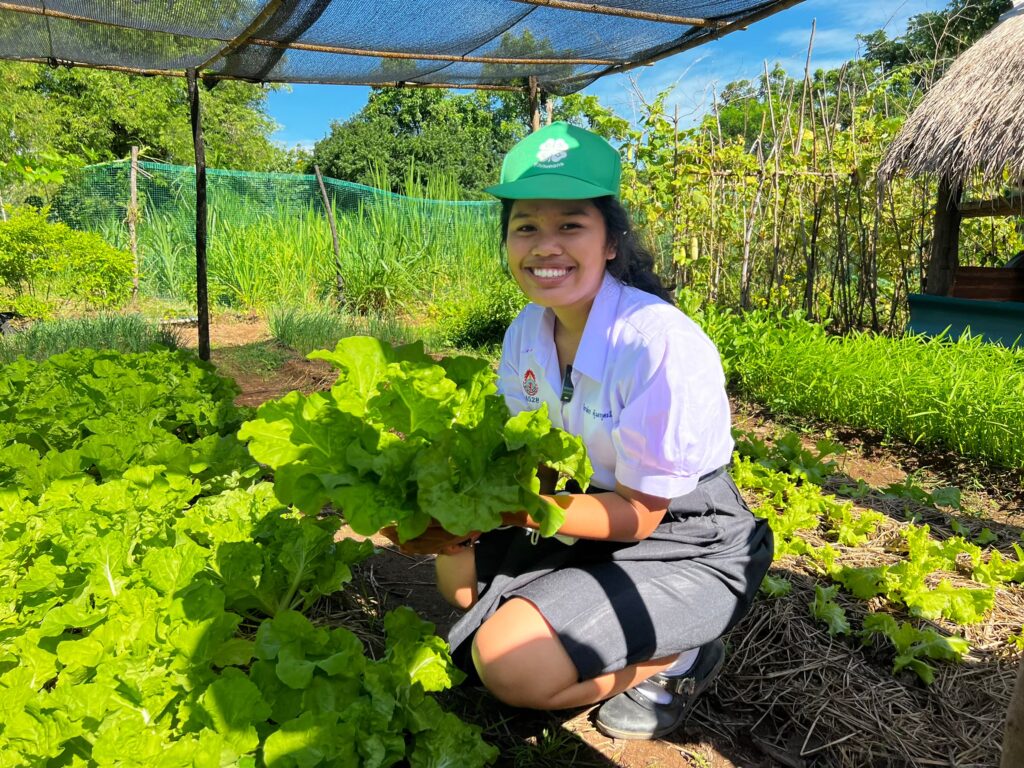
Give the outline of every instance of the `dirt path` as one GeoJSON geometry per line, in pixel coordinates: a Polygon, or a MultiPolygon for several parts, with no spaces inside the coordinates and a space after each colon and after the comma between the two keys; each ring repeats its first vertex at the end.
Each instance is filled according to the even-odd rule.
{"type": "MultiPolygon", "coordinates": [[[[622,768],[814,768],[818,766],[891,766],[944,764],[975,768],[993,764],[993,746],[1001,736],[1001,718],[1015,671],[1013,654],[1005,639],[1024,622],[1024,596],[1017,586],[997,591],[997,608],[983,626],[971,628],[972,658],[962,669],[944,665],[931,689],[905,675],[893,678],[891,650],[864,651],[856,639],[833,638],[808,616],[807,607],[819,578],[805,564],[789,557],[774,564],[773,573],[790,578],[795,590],[790,598],[760,601],[726,640],[731,652],[718,682],[702,699],[685,726],[671,737],[653,742],[627,742],[608,739],[593,729],[590,710],[555,713],[535,713],[503,707],[481,690],[463,686],[446,695],[446,704],[465,718],[482,726],[489,741],[500,746],[502,766],[618,766],[622,768]],[[943,718],[951,713],[955,724],[970,720],[962,740],[950,735],[948,763],[908,761],[906,755],[946,736],[943,718]],[[881,743],[887,729],[908,733],[921,742],[899,755],[881,743]]],[[[735,402],[736,427],[760,435],[797,428],[806,446],[826,437],[846,444],[848,452],[837,459],[843,483],[862,480],[874,489],[905,481],[910,474],[923,486],[958,485],[964,493],[963,511],[951,514],[930,510],[927,519],[936,535],[951,536],[953,520],[975,533],[988,526],[1000,536],[999,548],[1013,555],[1009,545],[1019,540],[1024,519],[1024,494],[1019,473],[996,473],[951,455],[922,452],[911,446],[888,443],[864,432],[842,431],[809,421],[779,419],[754,405],[735,402]]],[[[237,402],[252,406],[293,389],[309,391],[330,386],[331,369],[287,354],[276,367],[253,365],[268,334],[257,322],[212,328],[213,362],[238,382],[243,392],[237,402]]],[[[458,616],[436,593],[431,558],[405,555],[380,538],[376,555],[361,567],[360,575],[378,596],[381,610],[409,604],[444,634],[458,616]]],[[[875,494],[859,502],[902,522],[906,509],[875,494]]],[[[885,557],[883,548],[866,550],[865,557],[885,557]]],[[[865,612],[866,606],[850,601],[848,610],[865,612]]]]}

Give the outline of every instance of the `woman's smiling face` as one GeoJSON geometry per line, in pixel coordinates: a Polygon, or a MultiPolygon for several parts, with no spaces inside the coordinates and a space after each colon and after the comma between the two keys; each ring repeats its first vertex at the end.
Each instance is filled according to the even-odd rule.
{"type": "Polygon", "coordinates": [[[590,307],[602,283],[606,262],[615,257],[614,247],[608,240],[604,218],[591,200],[515,200],[511,210],[506,238],[509,266],[512,274],[527,297],[536,304],[558,310],[589,312],[590,307]]]}

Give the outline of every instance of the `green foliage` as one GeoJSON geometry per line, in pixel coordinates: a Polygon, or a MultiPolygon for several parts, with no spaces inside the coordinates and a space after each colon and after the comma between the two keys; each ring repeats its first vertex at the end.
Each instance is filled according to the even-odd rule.
{"type": "MultiPolygon", "coordinates": [[[[903,121],[954,55],[990,27],[1010,0],[953,0],[944,11],[912,17],[905,37],[890,42],[882,29],[865,37],[870,55],[829,70],[810,70],[805,77],[791,77],[777,64],[754,76],[731,83],[712,97],[712,107],[694,128],[673,104],[670,89],[641,105],[636,127],[622,143],[626,162],[622,196],[657,251],[659,272],[672,288],[686,287],[704,303],[804,313],[842,331],[867,328],[894,334],[906,324],[906,296],[924,288],[920,254],[929,252],[934,201],[934,178],[898,178],[880,191],[876,171],[903,121]]],[[[961,257],[973,265],[1000,266],[1024,247],[1021,230],[1012,219],[966,219],[961,232],[961,257]]],[[[983,199],[1000,194],[1000,183],[969,190],[971,196],[983,199]]]]}
{"type": "Polygon", "coordinates": [[[457,287],[433,303],[433,329],[429,337],[433,345],[444,348],[477,348],[500,345],[508,326],[527,302],[516,282],[500,274],[492,284],[482,286],[477,282],[457,287]]]}
{"type": "Polygon", "coordinates": [[[316,350],[335,346],[341,338],[358,335],[370,335],[394,345],[406,343],[412,340],[412,332],[395,318],[375,315],[359,316],[324,308],[277,307],[271,310],[268,317],[269,328],[277,342],[304,355],[316,350]]]}
{"type": "Polygon", "coordinates": [[[866,45],[865,59],[879,63],[885,71],[922,63],[931,64],[935,71],[930,73],[933,80],[940,76],[948,64],[996,24],[1000,15],[1012,7],[1012,0],[951,0],[943,10],[922,13],[911,17],[903,35],[890,39],[883,29],[857,37],[866,45]]]}
{"type": "Polygon", "coordinates": [[[524,412],[511,418],[496,388],[496,377],[487,360],[459,356],[435,361],[418,345],[394,348],[368,336],[341,339],[334,351],[315,352],[310,357],[327,360],[340,371],[330,392],[303,396],[296,392],[261,405],[254,420],[244,423],[239,433],[255,458],[275,470],[275,489],[279,499],[314,515],[329,503],[343,514],[353,530],[366,536],[394,523],[402,540],[416,538],[435,520],[454,534],[498,528],[503,511],[525,510],[539,523],[542,535],[552,536],[565,516],[563,510],[539,496],[538,465],[546,464],[586,484],[592,472],[580,440],[552,427],[545,409],[524,412]]]}
{"type": "MultiPolygon", "coordinates": [[[[310,166],[317,164],[325,175],[413,196],[413,187],[441,176],[456,179],[459,199],[484,199],[483,188],[496,182],[504,154],[529,131],[531,117],[526,95],[479,92],[460,95],[444,89],[404,89],[382,88],[372,90],[366,107],[343,123],[333,122],[330,134],[316,143],[310,166]],[[389,180],[387,187],[376,184],[381,175],[389,180]]],[[[600,104],[595,96],[572,95],[555,99],[552,117],[588,127],[609,138],[623,138],[628,123],[600,104]]],[[[536,55],[538,45],[528,30],[521,39],[503,36],[498,55],[522,56],[524,50],[536,55]]]]}
{"type": "MultiPolygon", "coordinates": [[[[79,158],[87,164],[129,157],[131,146],[140,146],[146,156],[174,163],[192,163],[193,150],[185,83],[181,78],[136,76],[82,68],[54,68],[0,61],[0,148],[0,158],[22,153],[33,164],[36,157],[48,152],[79,158]]],[[[278,169],[287,164],[284,152],[269,138],[275,127],[265,108],[269,87],[229,81],[201,91],[207,163],[212,167],[260,170],[278,169]]]]}
{"type": "Polygon", "coordinates": [[[918,629],[907,622],[898,623],[890,614],[874,613],[865,617],[862,638],[866,644],[876,635],[882,635],[890,641],[897,653],[893,669],[894,673],[909,667],[925,684],[931,684],[934,680],[934,668],[922,659],[924,658],[951,661],[959,661],[969,648],[968,642],[960,637],[942,635],[932,628],[918,629]]]}
{"type": "Polygon", "coordinates": [[[51,319],[34,322],[12,334],[0,337],[0,364],[10,363],[20,356],[35,360],[40,360],[75,349],[93,348],[128,353],[144,352],[158,347],[177,348],[178,340],[173,330],[148,320],[137,314],[111,314],[101,313],[93,317],[51,319]]]}
{"type": "MultiPolygon", "coordinates": [[[[741,316],[709,309],[700,319],[722,354],[729,379],[737,391],[782,413],[823,418],[850,426],[879,430],[886,436],[953,450],[959,454],[1010,467],[1024,467],[1024,414],[1018,406],[1024,387],[1024,353],[981,342],[981,338],[964,336],[955,343],[943,338],[927,340],[919,337],[891,338],[865,333],[842,337],[828,335],[823,327],[796,316],[782,318],[766,312],[751,312],[741,316]]],[[[937,491],[933,501],[949,506],[958,500],[952,491],[937,491]]]]}
{"type": "Polygon", "coordinates": [[[0,370],[0,482],[15,482],[36,494],[59,477],[95,476],[104,479],[117,478],[136,464],[159,464],[185,475],[192,474],[208,487],[234,487],[257,474],[258,469],[233,435],[247,413],[231,403],[238,391],[234,383],[217,375],[209,364],[196,361],[189,353],[168,351],[134,354],[79,349],[38,362],[22,358],[0,370]]]}
{"type": "Polygon", "coordinates": [[[24,207],[15,209],[7,221],[0,221],[0,287],[13,296],[28,294],[50,306],[78,304],[91,308],[120,306],[131,294],[132,262],[130,254],[109,246],[98,234],[75,231],[63,224],[47,222],[47,211],[24,207]]]}
{"type": "Polygon", "coordinates": [[[849,634],[851,630],[850,625],[843,608],[834,601],[838,586],[823,587],[815,584],[814,591],[814,598],[810,606],[810,612],[813,617],[827,626],[830,635],[849,634]]]}
{"type": "Polygon", "coordinates": [[[784,597],[792,592],[792,582],[785,578],[775,576],[769,573],[764,578],[759,588],[760,592],[770,598],[784,597]]]}
{"type": "Polygon", "coordinates": [[[819,485],[831,474],[836,471],[835,461],[825,459],[830,455],[837,455],[846,451],[840,444],[827,440],[816,441],[816,452],[809,451],[803,447],[800,437],[796,432],[789,432],[774,441],[772,447],[754,435],[733,430],[736,448],[740,455],[749,458],[770,469],[785,472],[806,481],[819,485]]]}
{"type": "Polygon", "coordinates": [[[372,543],[336,538],[341,522],[337,516],[302,516],[282,505],[233,434],[242,413],[229,404],[236,388],[181,352],[125,356],[87,351],[34,364],[24,360],[3,369],[0,385],[3,433],[0,437],[0,600],[5,607],[0,645],[1,754],[5,765],[106,765],[127,760],[140,765],[409,765],[417,768],[454,763],[475,767],[494,761],[496,751],[481,741],[478,729],[443,711],[426,693],[445,689],[462,678],[432,627],[405,608],[384,618],[387,635],[383,657],[370,659],[357,636],[345,628],[319,628],[300,612],[351,581],[351,566],[373,553],[372,543]],[[145,432],[141,454],[129,446],[139,432],[145,432]]]}
{"type": "Polygon", "coordinates": [[[487,101],[475,95],[456,95],[442,89],[373,89],[366,107],[344,123],[332,123],[330,134],[316,143],[312,159],[325,175],[370,186],[382,172],[394,181],[389,191],[409,193],[402,184],[410,167],[414,167],[420,180],[429,182],[432,177],[455,175],[462,194],[473,200],[482,198],[482,188],[496,179],[503,154],[526,132],[522,126],[503,121],[489,111],[487,101]]]}

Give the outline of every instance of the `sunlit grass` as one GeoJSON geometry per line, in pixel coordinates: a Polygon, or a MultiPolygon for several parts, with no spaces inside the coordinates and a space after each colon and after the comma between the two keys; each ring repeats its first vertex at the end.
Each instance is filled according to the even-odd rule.
{"type": "Polygon", "coordinates": [[[822,327],[797,318],[780,319],[764,313],[749,313],[742,318],[715,310],[704,315],[704,326],[721,350],[733,388],[780,413],[812,416],[837,423],[880,430],[886,435],[924,445],[945,448],[1001,466],[1024,468],[1024,352],[984,342],[978,337],[963,336],[958,340],[912,336],[893,338],[864,333],[830,337],[822,327]]]}
{"type": "Polygon", "coordinates": [[[36,322],[12,334],[0,336],[0,363],[6,364],[21,356],[39,360],[74,349],[88,348],[116,350],[122,352],[143,352],[158,346],[174,348],[180,345],[173,329],[160,326],[158,322],[147,320],[137,314],[109,314],[92,317],[56,319],[36,322]]]}

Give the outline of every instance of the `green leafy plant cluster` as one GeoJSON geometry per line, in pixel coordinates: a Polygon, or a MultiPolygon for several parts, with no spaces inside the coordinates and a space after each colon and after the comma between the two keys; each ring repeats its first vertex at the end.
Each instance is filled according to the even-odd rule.
{"type": "Polygon", "coordinates": [[[498,279],[485,289],[457,288],[441,300],[434,303],[432,310],[434,328],[431,332],[431,340],[434,345],[445,348],[471,348],[492,347],[501,344],[506,330],[526,303],[525,297],[514,281],[508,277],[498,279]]]}
{"type": "Polygon", "coordinates": [[[887,639],[896,652],[892,672],[897,673],[907,668],[926,684],[934,682],[935,668],[925,660],[960,661],[969,649],[969,643],[961,637],[945,635],[930,627],[918,628],[907,622],[898,622],[892,615],[884,613],[870,613],[864,618],[862,631],[853,632],[845,611],[835,600],[838,586],[823,587],[816,584],[814,597],[810,605],[811,615],[826,626],[831,635],[858,635],[864,645],[871,644],[876,637],[887,639]]]}
{"type": "Polygon", "coordinates": [[[795,315],[787,317],[765,312],[734,313],[710,308],[700,317],[704,327],[721,351],[732,387],[779,413],[828,419],[832,422],[877,430],[892,438],[953,450],[960,454],[1008,467],[1024,467],[1024,414],[1017,405],[1024,390],[1024,350],[1012,350],[965,336],[954,342],[946,338],[926,339],[913,336],[893,338],[865,333],[841,337],[828,335],[823,327],[795,315]]]}
{"type": "Polygon", "coordinates": [[[187,352],[170,350],[131,354],[85,349],[56,355],[40,362],[22,358],[0,369],[0,482],[15,485],[38,496],[55,479],[83,474],[102,480],[114,479],[136,464],[159,464],[199,479],[207,489],[234,487],[261,472],[234,434],[248,412],[232,405],[239,388],[233,382],[218,375],[210,364],[199,362],[187,352]]]}
{"type": "Polygon", "coordinates": [[[132,259],[131,254],[108,245],[98,234],[76,231],[64,224],[48,222],[46,209],[38,210],[28,207],[15,208],[6,221],[0,221],[0,287],[6,295],[6,302],[29,314],[39,315],[67,305],[89,308],[106,308],[120,306],[130,298],[132,286],[132,259]]]}
{"type": "MultiPolygon", "coordinates": [[[[408,608],[385,616],[386,643],[374,659],[349,629],[316,627],[303,612],[351,580],[351,566],[373,552],[370,543],[337,538],[340,518],[302,515],[277,501],[273,487],[246,469],[227,487],[202,480],[212,458],[201,450],[188,457],[168,443],[128,461],[118,452],[135,444],[133,432],[159,429],[185,446],[228,440],[243,414],[230,408],[234,386],[181,354],[117,355],[92,351],[40,364],[19,363],[3,370],[0,406],[32,415],[23,425],[6,418],[0,452],[33,451],[38,470],[27,460],[0,478],[0,766],[300,766],[483,765],[495,759],[495,751],[480,740],[479,730],[446,713],[430,695],[459,680],[443,642],[408,608]],[[109,454],[88,447],[97,441],[111,448],[109,454]]],[[[233,451],[224,463],[240,467],[233,451]]]]}
{"type": "MultiPolygon", "coordinates": [[[[986,560],[981,547],[957,535],[939,542],[931,538],[928,526],[908,525],[900,527],[904,551],[897,563],[858,567],[842,566],[838,561],[839,551],[830,543],[815,547],[801,532],[814,531],[842,546],[858,546],[874,535],[885,516],[871,511],[857,512],[849,502],[841,502],[820,490],[809,478],[828,476],[826,453],[808,452],[794,465],[795,445],[791,432],[773,445],[748,436],[737,439],[738,455],[731,471],[739,487],[756,490],[765,501],[754,509],[755,514],[768,519],[775,537],[776,555],[807,555],[836,584],[817,587],[810,613],[828,626],[831,634],[852,634],[848,618],[834,599],[839,585],[854,596],[865,601],[882,596],[891,607],[905,610],[910,616],[928,620],[945,619],[962,626],[981,622],[994,606],[995,585],[1024,580],[1024,549],[1014,544],[1016,561],[993,549],[986,560]],[[935,580],[936,573],[967,574],[978,586],[957,588],[948,577],[935,580]],[[789,473],[775,468],[789,465],[789,473]]],[[[860,635],[868,643],[874,635],[886,635],[899,654],[893,670],[910,669],[926,682],[931,682],[935,671],[919,657],[938,659],[959,659],[967,649],[966,641],[884,618],[873,619],[870,614],[860,635]]],[[[789,594],[792,585],[784,579],[776,577],[761,590],[772,598],[789,594]]]]}
{"type": "Polygon", "coordinates": [[[273,468],[277,498],[308,513],[318,513],[328,503],[341,512],[356,533],[369,535],[393,523],[404,541],[419,536],[434,520],[455,535],[499,527],[502,513],[526,509],[540,524],[541,535],[553,535],[564,518],[563,510],[539,496],[538,466],[544,464],[577,479],[585,488],[592,471],[581,440],[552,427],[545,408],[511,417],[496,387],[496,375],[486,360],[463,355],[435,360],[424,353],[422,344],[393,347],[369,336],[342,339],[333,351],[314,352],[309,357],[328,361],[340,371],[329,393],[305,395],[294,392],[260,406],[255,419],[243,424],[239,434],[257,460],[273,468]]]}

